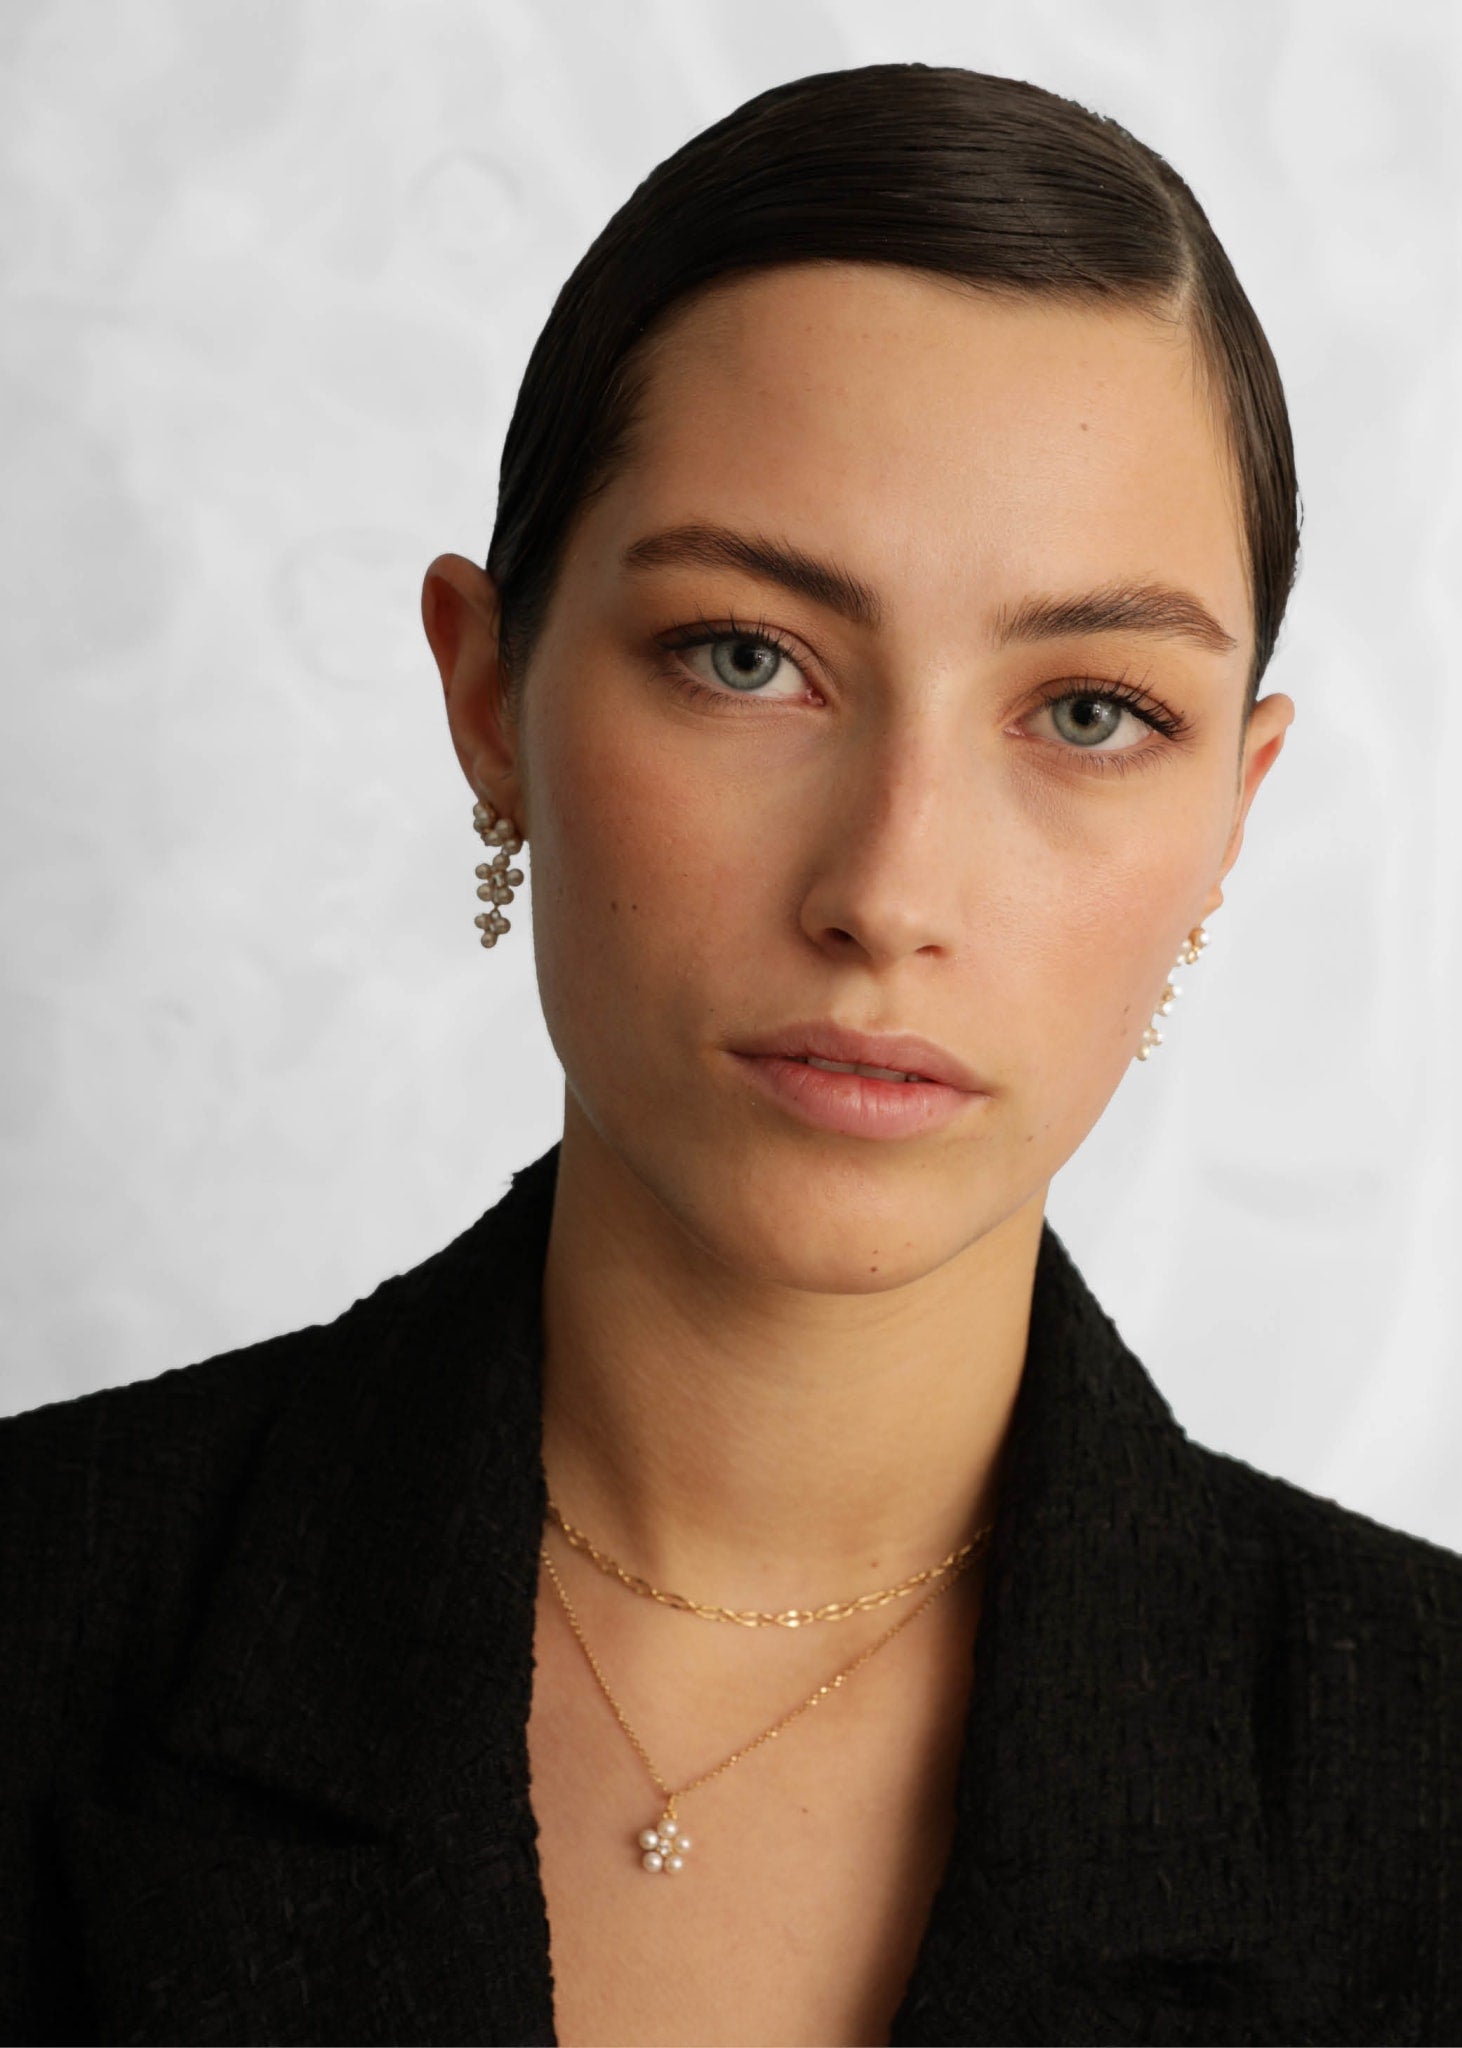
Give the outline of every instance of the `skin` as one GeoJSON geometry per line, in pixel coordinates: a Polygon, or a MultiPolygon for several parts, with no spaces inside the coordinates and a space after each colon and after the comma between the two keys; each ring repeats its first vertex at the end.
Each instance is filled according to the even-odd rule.
{"type": "MultiPolygon", "coordinates": [[[[629,463],[579,517],[515,722],[503,697],[492,579],[457,553],[431,562],[422,603],[457,756],[473,791],[519,822],[532,861],[510,945],[530,912],[543,1014],[566,1077],[563,1149],[544,1287],[544,1460],[553,1496],[597,1544],[659,1585],[730,1605],[778,1608],[849,1596],[933,1564],[990,1518],[1022,1361],[1047,1188],[1124,1078],[1187,932],[1218,909],[1254,794],[1279,754],[1294,705],[1269,694],[1241,729],[1252,627],[1240,513],[1225,441],[1183,327],[1143,315],[996,299],[886,265],[791,266],[715,288],[667,324],[629,463]],[[727,1048],[766,1026],[819,1015],[869,1030],[914,1030],[961,1055],[993,1092],[939,1133],[878,1142],[811,1130],[750,1089],[727,1048]],[[630,540],[690,518],[782,537],[875,587],[885,619],[871,630],[741,570],[680,565],[627,574],[618,559],[630,540]],[[992,626],[1001,607],[1140,577],[1191,590],[1235,638],[1229,653],[1133,631],[996,647],[992,626]],[[1049,686],[1126,676],[1188,725],[1175,741],[1125,716],[1105,754],[1131,749],[1125,768],[1098,769],[1040,703],[1049,686]],[[655,638],[698,618],[773,626],[794,648],[754,701],[735,700],[707,647],[669,653],[655,638]],[[687,700],[668,672],[723,692],[721,707],[687,700]]],[[[883,1633],[891,1610],[804,1631],[716,1629],[625,1594],[550,1533],[582,1622],[651,1754],[679,1783],[757,1731],[883,1633]]],[[[960,1668],[979,1609],[976,1571],[854,1681],[875,1718],[915,1673],[932,1699],[960,1668]]],[[[577,1734],[644,1824],[644,1779],[557,1615],[558,1671],[583,1710],[577,1734]]],[[[802,1728],[696,1798],[751,1797],[742,1780],[800,1739],[804,1760],[833,1736],[802,1728]]]]}

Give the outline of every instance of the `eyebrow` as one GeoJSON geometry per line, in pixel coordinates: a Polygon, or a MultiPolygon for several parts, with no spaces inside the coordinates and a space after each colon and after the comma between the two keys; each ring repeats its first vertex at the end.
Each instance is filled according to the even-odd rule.
{"type": "MultiPolygon", "coordinates": [[[[818,560],[786,542],[709,523],[688,522],[643,536],[626,547],[620,562],[627,571],[683,563],[738,569],[807,598],[862,628],[875,630],[883,621],[882,603],[873,587],[832,563],[818,560]]],[[[1187,639],[1213,652],[1232,652],[1239,644],[1191,592],[1147,580],[1110,582],[1099,589],[1070,596],[1033,596],[996,612],[993,636],[996,647],[1071,635],[1123,631],[1187,639]]]]}
{"type": "Polygon", "coordinates": [[[1071,597],[1032,597],[1010,610],[997,611],[994,637],[996,646],[1078,634],[1113,631],[1140,632],[1162,637],[1187,639],[1213,652],[1232,652],[1239,644],[1196,597],[1184,590],[1148,581],[1113,582],[1099,589],[1071,597]]]}

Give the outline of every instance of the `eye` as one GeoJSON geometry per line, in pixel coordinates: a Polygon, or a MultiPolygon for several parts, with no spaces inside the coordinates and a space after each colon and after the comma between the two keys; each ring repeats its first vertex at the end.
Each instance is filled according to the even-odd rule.
{"type": "Polygon", "coordinates": [[[793,647],[774,629],[762,623],[748,629],[732,621],[725,627],[702,621],[698,627],[678,629],[659,638],[659,646],[678,652],[681,658],[666,674],[691,698],[734,700],[752,698],[781,702],[794,702],[806,686],[796,666],[793,647]],[[787,673],[796,678],[799,687],[784,694],[772,695],[772,685],[787,673]],[[691,655],[700,657],[695,663],[685,657],[691,655]]]}
{"type": "Polygon", "coordinates": [[[1125,680],[1087,684],[1077,689],[1066,686],[1047,694],[1037,714],[1049,714],[1051,726],[1066,751],[1101,756],[1126,755],[1144,750],[1140,727],[1174,740],[1183,736],[1188,722],[1125,680]],[[1134,735],[1123,744],[1110,744],[1125,728],[1134,735]]]}

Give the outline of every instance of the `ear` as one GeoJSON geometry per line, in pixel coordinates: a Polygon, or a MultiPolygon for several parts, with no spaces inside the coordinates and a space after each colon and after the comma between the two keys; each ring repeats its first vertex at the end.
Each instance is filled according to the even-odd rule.
{"type": "Polygon", "coordinates": [[[457,757],[474,795],[513,819],[526,840],[525,794],[519,776],[517,732],[509,713],[498,650],[499,603],[496,585],[486,571],[457,553],[435,557],[425,573],[421,597],[423,625],[441,677],[450,731],[457,757]]]}
{"type": "Polygon", "coordinates": [[[1241,851],[1248,812],[1255,794],[1281,751],[1289,727],[1295,715],[1295,706],[1289,697],[1278,692],[1257,702],[1250,717],[1241,759],[1234,820],[1218,874],[1202,911],[1204,920],[1223,903],[1222,884],[1241,851]]]}

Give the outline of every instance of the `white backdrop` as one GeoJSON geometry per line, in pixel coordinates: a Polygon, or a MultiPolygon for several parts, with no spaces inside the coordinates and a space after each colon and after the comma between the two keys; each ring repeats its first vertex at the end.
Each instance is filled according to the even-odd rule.
{"type": "Polygon", "coordinates": [[[564,276],[637,179],[691,134],[769,83],[847,64],[915,58],[1022,75],[1114,115],[1177,164],[1209,212],[1272,339],[1290,395],[1306,511],[1302,576],[1267,684],[1295,697],[1299,714],[1161,1050],[1130,1076],[1051,1196],[1050,1219],[1193,1436],[1385,1521],[1462,1550],[1458,1019],[1462,803],[1458,575],[1462,9],[1335,0],[920,0],[593,0],[7,0],[0,17],[3,788],[4,1016],[0,1135],[7,1174],[2,1412],[133,1380],[337,1313],[463,1230],[560,1131],[562,1077],[536,1005],[526,884],[508,943],[484,953],[474,930],[476,840],[417,606],[424,566],[442,548],[485,557],[502,435],[526,355],[564,276]]]}

